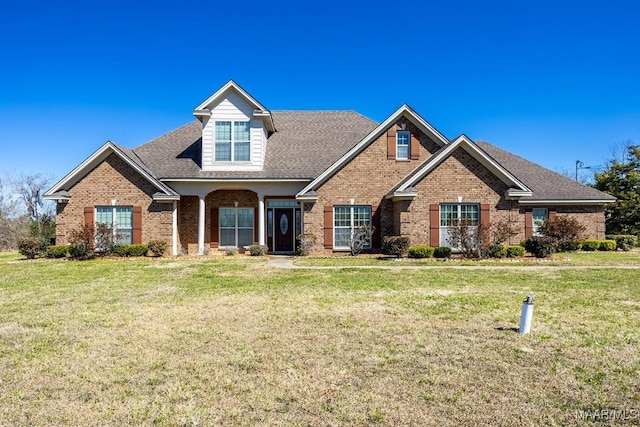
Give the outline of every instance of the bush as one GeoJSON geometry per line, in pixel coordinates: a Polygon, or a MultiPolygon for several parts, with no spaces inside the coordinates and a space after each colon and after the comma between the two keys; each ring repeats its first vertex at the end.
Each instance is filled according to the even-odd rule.
{"type": "Polygon", "coordinates": [[[409,237],[395,236],[384,236],[382,243],[381,252],[386,255],[390,255],[398,257],[402,257],[406,255],[410,245],[410,241],[409,237]]]}
{"type": "Polygon", "coordinates": [[[547,219],[538,229],[541,235],[554,239],[556,242],[575,241],[579,241],[582,237],[586,229],[586,227],[579,222],[575,217],[563,215],[547,219]]]}
{"type": "Polygon", "coordinates": [[[62,258],[66,257],[69,251],[69,246],[67,245],[50,245],[52,246],[48,246],[45,252],[45,256],[48,258],[62,258]]]}
{"type": "Polygon", "coordinates": [[[234,256],[238,254],[238,248],[236,247],[227,247],[225,250],[225,254],[228,256],[234,256]]]}
{"type": "Polygon", "coordinates": [[[600,245],[600,241],[591,239],[589,239],[582,242],[582,247],[581,247],[583,251],[597,251],[600,245]]]}
{"type": "Polygon", "coordinates": [[[509,258],[516,258],[523,257],[525,252],[525,248],[521,246],[517,245],[508,245],[510,246],[505,246],[506,250],[506,256],[509,258]]]}
{"type": "Polygon", "coordinates": [[[249,248],[249,254],[252,256],[265,256],[268,251],[268,246],[266,245],[251,245],[249,248]]]}
{"type": "Polygon", "coordinates": [[[416,245],[408,248],[408,254],[409,258],[430,258],[433,254],[435,248],[428,245],[416,245]]]}
{"type": "Polygon", "coordinates": [[[113,238],[113,228],[107,225],[102,223],[98,223],[94,232],[94,250],[102,255],[109,255],[112,251],[114,243],[113,238]]]}
{"type": "Polygon", "coordinates": [[[507,250],[506,246],[499,244],[496,244],[489,246],[487,254],[489,257],[498,258],[503,258],[507,256],[507,250]]]}
{"type": "Polygon", "coordinates": [[[562,241],[558,243],[558,249],[557,247],[558,252],[574,252],[580,249],[581,245],[580,241],[573,240],[569,240],[567,241],[562,241]]]}
{"type": "Polygon", "coordinates": [[[602,240],[600,241],[599,242],[598,251],[614,251],[616,248],[616,241],[614,240],[602,240]]]}
{"type": "Polygon", "coordinates": [[[609,235],[605,237],[609,240],[615,240],[616,244],[616,248],[623,251],[628,251],[632,249],[636,243],[636,236],[632,235],[609,235]]]}
{"type": "Polygon", "coordinates": [[[366,225],[362,225],[357,228],[353,233],[350,240],[350,252],[352,256],[356,256],[360,254],[365,247],[370,244],[372,235],[374,230],[373,226],[366,225]]]}
{"type": "Polygon", "coordinates": [[[301,234],[297,236],[298,244],[297,249],[298,255],[303,256],[308,256],[312,251],[313,246],[316,240],[315,235],[309,234],[301,234]]]}
{"type": "Polygon", "coordinates": [[[556,252],[557,247],[557,243],[555,239],[550,237],[544,236],[535,236],[530,238],[525,241],[524,248],[533,255],[538,258],[543,258],[547,257],[556,252]]]}
{"type": "Polygon", "coordinates": [[[435,247],[434,250],[433,256],[436,258],[450,258],[452,252],[451,248],[447,247],[435,247]]]}
{"type": "Polygon", "coordinates": [[[92,226],[84,225],[77,229],[71,230],[69,238],[70,245],[69,246],[69,254],[71,258],[78,260],[85,260],[92,259],[95,255],[93,247],[94,241],[94,230],[92,226]]]}
{"type": "Polygon", "coordinates": [[[149,241],[148,246],[149,250],[154,254],[152,255],[159,257],[163,256],[168,246],[167,242],[162,240],[151,240],[153,241],[149,241]]]}
{"type": "Polygon", "coordinates": [[[42,240],[30,237],[19,240],[18,245],[18,249],[20,253],[28,259],[35,259],[39,255],[41,255],[44,251],[45,246],[43,244],[42,240]]]}
{"type": "Polygon", "coordinates": [[[139,257],[146,256],[149,250],[148,246],[144,244],[117,244],[113,246],[113,254],[122,257],[139,257]]]}

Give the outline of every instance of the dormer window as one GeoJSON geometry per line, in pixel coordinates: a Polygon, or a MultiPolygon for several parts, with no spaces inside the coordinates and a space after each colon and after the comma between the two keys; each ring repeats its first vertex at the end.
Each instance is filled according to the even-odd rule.
{"type": "Polygon", "coordinates": [[[408,160],[410,153],[410,131],[398,131],[396,135],[396,141],[397,145],[396,150],[396,159],[403,160],[408,160]]]}
{"type": "Polygon", "coordinates": [[[215,121],[215,162],[246,162],[250,161],[250,121],[215,121]]]}

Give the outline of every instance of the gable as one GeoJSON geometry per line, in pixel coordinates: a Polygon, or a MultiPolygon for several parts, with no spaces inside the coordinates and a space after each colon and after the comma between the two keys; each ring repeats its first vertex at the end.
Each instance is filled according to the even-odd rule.
{"type": "Polygon", "coordinates": [[[130,168],[126,172],[129,179],[140,179],[150,184],[156,191],[153,195],[153,199],[159,201],[164,201],[179,200],[181,196],[155,178],[142,162],[135,158],[135,154],[124,148],[110,141],[108,141],[71,172],[47,191],[43,196],[46,200],[69,201],[69,190],[84,178],[97,167],[113,156],[119,159],[130,168]]]}

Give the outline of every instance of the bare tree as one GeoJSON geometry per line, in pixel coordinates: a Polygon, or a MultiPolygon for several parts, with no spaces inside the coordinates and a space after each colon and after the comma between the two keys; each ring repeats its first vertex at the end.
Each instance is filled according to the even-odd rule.
{"type": "Polygon", "coordinates": [[[9,186],[5,185],[6,181],[0,178],[0,250],[15,249],[20,238],[24,237],[27,233],[27,218],[20,206],[19,202],[9,190],[9,186]]]}
{"type": "Polygon", "coordinates": [[[35,237],[48,239],[55,235],[55,213],[53,203],[48,201],[44,200],[43,196],[46,190],[50,185],[50,179],[46,176],[40,173],[32,175],[27,175],[21,174],[12,180],[12,184],[13,190],[23,204],[27,215],[30,221],[29,226],[31,235],[35,237]]]}

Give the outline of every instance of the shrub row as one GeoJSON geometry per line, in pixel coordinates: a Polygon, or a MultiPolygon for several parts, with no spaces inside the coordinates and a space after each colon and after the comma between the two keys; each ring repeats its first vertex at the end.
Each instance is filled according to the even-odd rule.
{"type": "Polygon", "coordinates": [[[582,242],[582,246],[581,247],[583,251],[612,251],[616,250],[616,240],[599,240],[589,239],[582,242]]]}
{"type": "Polygon", "coordinates": [[[523,257],[525,252],[525,247],[518,245],[492,245],[488,251],[488,256],[495,258],[514,258],[523,257]]]}
{"type": "Polygon", "coordinates": [[[131,256],[139,257],[146,256],[149,251],[149,246],[145,244],[117,244],[113,246],[112,253],[117,256],[124,257],[133,257],[131,256]]]}
{"type": "Polygon", "coordinates": [[[624,251],[629,251],[640,242],[640,236],[630,235],[607,235],[606,238],[608,240],[614,240],[616,244],[616,249],[624,251]]]}
{"type": "Polygon", "coordinates": [[[251,245],[249,248],[249,254],[252,256],[265,256],[268,250],[268,246],[266,245],[251,245]]]}

